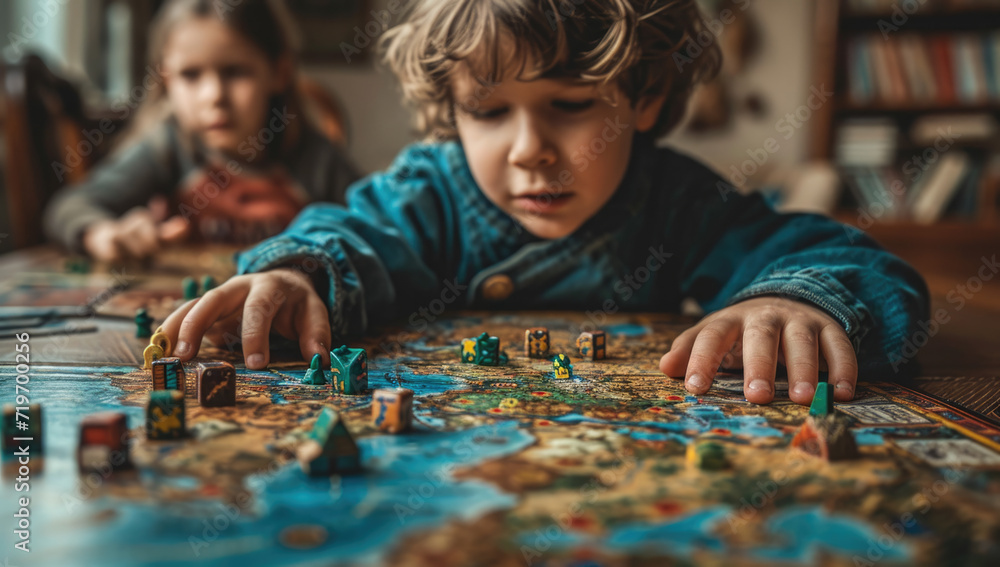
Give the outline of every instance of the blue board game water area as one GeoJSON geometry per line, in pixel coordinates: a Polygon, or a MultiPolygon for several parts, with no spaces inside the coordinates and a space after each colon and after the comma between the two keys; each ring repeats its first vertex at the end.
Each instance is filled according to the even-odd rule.
{"type": "MultiPolygon", "coordinates": [[[[253,498],[243,511],[218,499],[175,501],[166,496],[171,488],[190,489],[200,481],[185,477],[164,477],[142,470],[129,481],[137,484],[137,493],[160,496],[155,503],[143,498],[94,497],[88,482],[99,484],[107,480],[77,473],[75,454],[80,419],[87,414],[104,410],[126,411],[132,429],[142,423],[144,408],[120,405],[123,392],[106,377],[129,369],[60,369],[47,372],[44,380],[32,380],[32,401],[44,404],[45,470],[31,480],[30,493],[17,495],[11,482],[2,482],[0,512],[10,518],[20,495],[30,497],[31,529],[31,565],[159,566],[194,561],[211,565],[270,565],[294,563],[377,562],[393,542],[412,530],[436,526],[455,519],[469,519],[514,505],[515,498],[480,480],[456,480],[453,475],[458,469],[518,452],[534,443],[534,438],[514,421],[447,432],[421,428],[409,434],[358,438],[364,471],[355,475],[313,479],[303,474],[296,462],[281,462],[245,478],[244,487],[253,498]],[[326,528],[326,542],[307,551],[277,544],[280,532],[286,527],[304,524],[326,528]]],[[[444,391],[454,386],[452,378],[442,376],[422,382],[421,394],[444,391]]],[[[15,375],[5,368],[0,378],[5,388],[15,375]]],[[[9,530],[1,538],[11,550],[15,537],[9,530]]],[[[374,386],[390,386],[379,378],[374,386]]]]}

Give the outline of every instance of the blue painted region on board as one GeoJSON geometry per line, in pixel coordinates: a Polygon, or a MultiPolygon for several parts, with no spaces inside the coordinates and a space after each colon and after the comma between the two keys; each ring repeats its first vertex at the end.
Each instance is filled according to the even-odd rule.
{"type": "Polygon", "coordinates": [[[844,556],[859,556],[866,559],[870,548],[875,547],[880,554],[879,561],[908,559],[912,557],[912,547],[904,541],[893,541],[893,545],[884,548],[873,540],[873,536],[882,535],[881,531],[871,525],[845,515],[831,514],[819,506],[796,506],[779,511],[765,523],[766,528],[774,537],[765,538],[770,541],[785,542],[782,547],[759,548],[754,554],[758,559],[818,562],[823,556],[822,550],[844,556]]]}
{"type": "MultiPolygon", "coordinates": [[[[86,482],[105,483],[99,476],[81,477],[76,470],[75,453],[80,418],[85,414],[105,410],[125,411],[131,428],[142,427],[144,408],[120,405],[124,392],[96,371],[77,368],[66,374],[50,369],[43,379],[31,380],[32,401],[44,404],[45,470],[31,479],[31,559],[41,565],[172,565],[194,561],[211,565],[253,564],[326,563],[330,561],[376,562],[403,533],[440,525],[452,519],[471,519],[515,504],[515,498],[480,480],[456,480],[450,475],[456,467],[473,465],[523,450],[535,441],[515,420],[459,431],[444,432],[423,430],[401,435],[379,435],[359,439],[365,472],[339,478],[339,485],[328,478],[307,478],[295,462],[279,468],[266,468],[246,479],[245,486],[254,496],[252,509],[241,512],[215,499],[174,500],[160,495],[165,502],[134,501],[106,496],[94,498],[86,482]],[[307,551],[284,548],[277,536],[287,526],[304,523],[323,525],[331,535],[325,544],[307,551]]],[[[200,480],[189,477],[167,477],[146,468],[120,481],[139,484],[155,495],[166,489],[197,490],[200,480]]],[[[0,491],[0,515],[14,514],[17,498],[12,483],[4,482],[0,491]]],[[[423,394],[447,390],[456,383],[450,378],[438,375],[429,380],[423,394]]],[[[13,389],[14,371],[0,367],[0,387],[13,389]]],[[[6,530],[0,538],[10,549],[17,539],[11,530],[6,530]]]]}
{"type": "Polygon", "coordinates": [[[620,434],[627,435],[637,440],[658,442],[659,441],[674,441],[686,445],[690,440],[687,436],[677,433],[667,433],[651,432],[639,430],[634,430],[626,428],[616,431],[620,434]]]}
{"type": "Polygon", "coordinates": [[[881,433],[861,428],[850,432],[854,437],[856,444],[860,446],[880,446],[885,444],[885,440],[881,433]]]}
{"type": "Polygon", "coordinates": [[[657,429],[680,434],[686,442],[690,441],[690,432],[701,433],[717,428],[729,429],[733,435],[745,435],[759,437],[784,437],[784,433],[770,426],[764,416],[726,416],[718,406],[700,404],[686,409],[683,415],[673,421],[608,421],[582,415],[578,413],[570,413],[550,419],[557,422],[574,424],[584,422],[622,425],[631,428],[646,428],[657,429]]]}
{"type": "MultiPolygon", "coordinates": [[[[570,532],[560,529],[538,530],[521,534],[518,539],[520,544],[536,547],[548,542],[547,552],[586,545],[629,554],[661,554],[684,559],[693,559],[694,553],[704,550],[723,552],[727,545],[719,538],[720,526],[727,529],[730,518],[739,518],[739,511],[728,506],[721,505],[701,509],[667,523],[635,522],[611,528],[605,536],[593,536],[570,532]]],[[[873,525],[842,515],[831,515],[821,507],[799,506],[778,511],[763,524],[771,537],[756,538],[741,545],[741,554],[748,559],[814,564],[826,554],[835,554],[845,557],[857,556],[866,557],[872,542],[872,534],[880,533],[873,525]],[[777,547],[762,542],[781,542],[777,547]]],[[[905,560],[913,558],[911,546],[896,540],[889,549],[878,548],[884,560],[905,560]]]]}
{"type": "Polygon", "coordinates": [[[631,323],[610,325],[602,328],[608,335],[627,336],[631,337],[642,336],[653,333],[652,331],[648,326],[631,323]]]}

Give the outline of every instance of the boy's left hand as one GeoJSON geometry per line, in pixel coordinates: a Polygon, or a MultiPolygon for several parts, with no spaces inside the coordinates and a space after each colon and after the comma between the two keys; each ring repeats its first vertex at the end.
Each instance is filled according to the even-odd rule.
{"type": "Polygon", "coordinates": [[[769,403],[773,398],[777,364],[782,361],[788,369],[789,397],[796,403],[807,405],[811,403],[821,367],[829,370],[828,381],[834,385],[836,401],[848,401],[853,398],[859,370],[854,349],[841,325],[826,313],[806,303],[793,300],[767,296],[746,300],[713,313],[677,337],[660,362],[660,369],[670,377],[685,377],[685,389],[695,394],[705,393],[711,385],[720,366],[744,369],[744,392],[747,400],[759,404],[769,403]]]}

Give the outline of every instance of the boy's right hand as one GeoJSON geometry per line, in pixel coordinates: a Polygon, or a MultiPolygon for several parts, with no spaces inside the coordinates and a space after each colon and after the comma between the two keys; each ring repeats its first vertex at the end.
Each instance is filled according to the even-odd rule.
{"type": "Polygon", "coordinates": [[[309,277],[300,271],[291,269],[276,269],[265,272],[236,276],[199,298],[189,301],[169,316],[163,323],[163,329],[174,345],[173,354],[185,362],[197,355],[203,336],[218,345],[234,342],[232,337],[241,338],[246,366],[251,369],[264,369],[269,363],[269,334],[273,332],[290,339],[298,339],[303,359],[309,361],[315,353],[320,353],[325,365],[329,363],[329,346],[331,342],[331,331],[326,306],[315,290],[309,277]]]}
{"type": "Polygon", "coordinates": [[[189,223],[181,217],[176,216],[159,223],[152,211],[142,206],[130,211],[120,218],[99,221],[88,226],[83,235],[83,249],[96,260],[113,263],[131,259],[142,259],[157,253],[163,244],[176,242],[185,238],[189,232],[189,223]]]}

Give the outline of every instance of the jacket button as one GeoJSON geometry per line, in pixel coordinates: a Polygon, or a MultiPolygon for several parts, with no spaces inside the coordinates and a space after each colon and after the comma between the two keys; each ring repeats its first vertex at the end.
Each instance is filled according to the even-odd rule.
{"type": "Polygon", "coordinates": [[[506,299],[513,293],[514,289],[513,282],[510,277],[504,274],[497,274],[487,278],[481,286],[482,295],[486,300],[493,301],[500,301],[506,299]]]}

